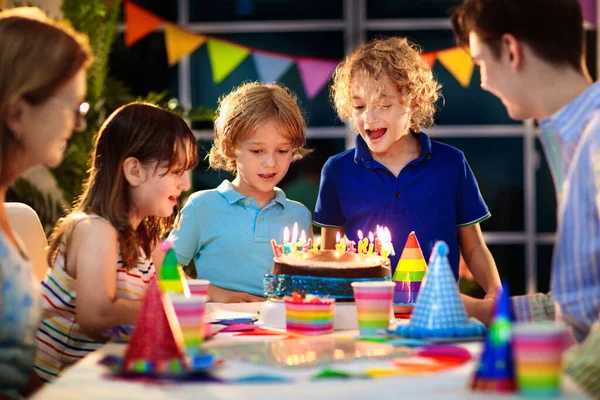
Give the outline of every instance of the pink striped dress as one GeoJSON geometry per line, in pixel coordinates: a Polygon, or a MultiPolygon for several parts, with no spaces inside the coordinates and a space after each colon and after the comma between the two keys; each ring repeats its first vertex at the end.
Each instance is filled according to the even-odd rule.
{"type": "MultiPolygon", "coordinates": [[[[84,334],[75,318],[76,288],[76,280],[66,272],[64,261],[64,242],[59,247],[53,266],[46,275],[42,283],[42,321],[36,335],[37,343],[37,353],[35,361],[35,370],[42,379],[49,382],[55,379],[60,373],[64,369],[102,346],[104,342],[95,341],[84,334]]],[[[144,295],[148,284],[156,272],[151,259],[147,258],[140,248],[140,256],[137,266],[127,271],[123,266],[120,250],[116,267],[117,275],[117,297],[128,299],[141,299],[144,295]]]]}

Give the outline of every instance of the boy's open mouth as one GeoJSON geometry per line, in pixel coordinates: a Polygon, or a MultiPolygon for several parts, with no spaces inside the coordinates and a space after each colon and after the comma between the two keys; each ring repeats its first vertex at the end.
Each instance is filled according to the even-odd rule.
{"type": "Polygon", "coordinates": [[[370,140],[375,140],[379,139],[386,133],[387,129],[385,128],[378,128],[380,129],[375,129],[371,130],[367,129],[366,132],[370,140]]]}
{"type": "Polygon", "coordinates": [[[263,178],[261,179],[269,180],[273,178],[277,174],[273,173],[269,173],[271,174],[259,174],[259,177],[263,178]]]}

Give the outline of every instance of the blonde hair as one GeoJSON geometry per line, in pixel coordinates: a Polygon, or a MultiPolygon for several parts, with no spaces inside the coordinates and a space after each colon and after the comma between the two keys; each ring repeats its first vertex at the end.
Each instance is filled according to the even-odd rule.
{"type": "Polygon", "coordinates": [[[233,173],[237,172],[235,157],[236,144],[246,139],[260,126],[270,121],[278,123],[282,132],[291,138],[293,149],[293,161],[298,160],[311,151],[304,147],[306,143],[306,123],[298,104],[297,98],[284,86],[274,83],[264,84],[257,82],[250,82],[241,85],[219,100],[219,104],[214,122],[214,142],[209,154],[209,162],[211,167],[215,169],[222,169],[233,173]]]}
{"type": "MultiPolygon", "coordinates": [[[[22,98],[34,105],[42,103],[52,96],[59,88],[73,77],[82,68],[91,64],[92,58],[88,40],[86,36],[75,32],[72,28],[49,18],[40,9],[33,7],[20,7],[0,12],[0,119],[5,115],[7,104],[15,99],[22,98]]],[[[11,166],[13,158],[19,155],[20,144],[4,123],[0,123],[0,186],[15,178],[11,166]]]]}
{"type": "Polygon", "coordinates": [[[331,89],[331,97],[339,116],[343,120],[349,120],[352,113],[351,90],[352,80],[361,75],[365,76],[379,82],[379,92],[383,91],[384,86],[381,80],[387,74],[403,97],[403,105],[411,108],[412,112],[410,127],[412,131],[419,132],[421,127],[427,127],[432,125],[435,111],[435,104],[439,97],[441,85],[434,79],[431,69],[421,56],[419,49],[405,38],[392,37],[385,39],[378,39],[359,47],[350,53],[336,68],[331,89]]]}

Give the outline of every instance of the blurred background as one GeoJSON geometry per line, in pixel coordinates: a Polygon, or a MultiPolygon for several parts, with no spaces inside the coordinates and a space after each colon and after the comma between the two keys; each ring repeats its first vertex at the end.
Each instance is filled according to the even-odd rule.
{"type": "MultiPolygon", "coordinates": [[[[60,214],[61,205],[69,204],[76,195],[86,168],[85,162],[94,132],[107,114],[118,105],[136,98],[150,100],[171,108],[189,119],[197,138],[201,161],[193,173],[193,191],[216,187],[228,174],[210,170],[204,158],[211,145],[213,112],[219,97],[246,80],[259,80],[264,72],[252,57],[246,57],[217,80],[210,46],[201,44],[169,65],[165,35],[169,25],[187,33],[188,37],[170,38],[181,45],[203,34],[209,39],[285,59],[337,62],[351,49],[369,39],[394,35],[406,36],[426,52],[438,52],[455,47],[448,18],[450,9],[460,0],[133,0],[135,14],[125,15],[124,5],[117,1],[89,0],[54,0],[21,2],[0,0],[0,6],[29,4],[38,5],[52,15],[69,18],[75,27],[88,33],[101,64],[91,75],[90,100],[94,109],[89,133],[76,140],[82,142],[70,147],[65,164],[55,171],[39,172],[18,183],[11,199],[25,202],[34,206],[48,227],[60,214]],[[126,43],[127,25],[144,23],[148,12],[155,22],[138,41],[126,43]],[[47,185],[40,195],[35,189],[47,185]],[[52,184],[45,182],[52,177],[57,181],[52,184]]],[[[551,176],[539,141],[537,128],[532,121],[521,123],[510,120],[499,100],[479,88],[480,78],[476,68],[469,74],[453,70],[452,61],[434,58],[433,72],[443,86],[434,128],[426,131],[435,139],[452,145],[465,152],[493,216],[481,225],[503,279],[507,280],[513,294],[548,290],[552,250],[556,223],[556,204],[551,176]]],[[[301,202],[314,211],[321,169],[327,158],[354,145],[355,132],[338,120],[329,100],[327,83],[317,91],[309,89],[299,63],[291,63],[277,78],[297,94],[307,117],[309,145],[315,152],[291,167],[281,186],[290,198],[301,202]]],[[[596,18],[589,2],[582,0],[586,13],[587,62],[591,75],[596,78],[596,18]]],[[[478,289],[464,279],[461,288],[474,294],[478,289]]]]}

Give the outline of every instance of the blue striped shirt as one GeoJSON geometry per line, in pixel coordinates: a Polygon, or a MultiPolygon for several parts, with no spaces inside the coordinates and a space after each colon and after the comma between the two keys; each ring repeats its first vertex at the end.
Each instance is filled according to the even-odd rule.
{"type": "Polygon", "coordinates": [[[575,99],[541,124],[543,132],[555,132],[556,134],[542,135],[542,140],[557,187],[559,209],[557,238],[554,251],[551,287],[564,319],[572,328],[576,338],[580,341],[586,336],[591,325],[597,320],[600,309],[600,114],[600,83],[596,83],[575,99]]]}

